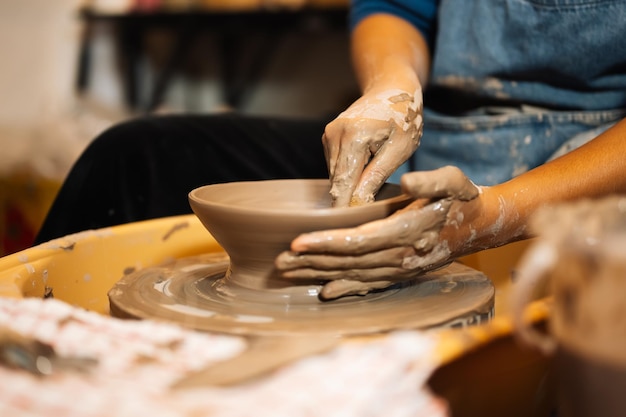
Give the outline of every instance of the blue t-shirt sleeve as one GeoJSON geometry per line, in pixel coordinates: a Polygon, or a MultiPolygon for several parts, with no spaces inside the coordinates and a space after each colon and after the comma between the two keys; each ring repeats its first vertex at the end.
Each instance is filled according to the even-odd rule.
{"type": "Polygon", "coordinates": [[[350,16],[350,28],[353,29],[359,21],[368,16],[375,13],[388,13],[403,18],[415,26],[422,34],[425,38],[428,44],[432,46],[436,28],[436,17],[438,0],[351,0],[350,16]]]}

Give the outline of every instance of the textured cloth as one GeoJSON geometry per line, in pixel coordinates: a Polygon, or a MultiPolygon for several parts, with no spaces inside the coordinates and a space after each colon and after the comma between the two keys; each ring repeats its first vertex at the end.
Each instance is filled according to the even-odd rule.
{"type": "Polygon", "coordinates": [[[345,343],[325,354],[308,357],[280,369],[262,379],[229,388],[201,388],[173,391],[168,387],[180,378],[207,365],[238,354],[245,348],[244,338],[195,332],[169,324],[151,321],[120,320],[75,308],[56,300],[0,298],[0,325],[50,344],[61,354],[97,358],[98,364],[88,374],[69,370],[40,378],[25,371],[0,366],[0,415],[15,417],[126,417],[147,416],[156,417],[271,416],[306,417],[429,416],[448,416],[446,404],[432,395],[424,385],[433,368],[434,338],[419,332],[401,332],[363,342],[345,343]]]}

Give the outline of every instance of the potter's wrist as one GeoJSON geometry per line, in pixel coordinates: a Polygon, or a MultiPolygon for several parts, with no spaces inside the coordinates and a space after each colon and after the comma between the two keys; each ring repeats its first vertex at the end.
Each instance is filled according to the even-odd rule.
{"type": "Polygon", "coordinates": [[[481,187],[481,193],[483,213],[480,219],[479,229],[480,229],[479,235],[483,245],[489,248],[501,246],[526,237],[526,223],[525,219],[521,214],[514,198],[515,194],[511,195],[507,186],[501,184],[490,187],[481,187]]]}
{"type": "Polygon", "coordinates": [[[418,83],[413,83],[381,82],[373,85],[364,92],[363,96],[378,96],[387,92],[395,91],[396,92],[402,92],[410,95],[413,99],[413,101],[422,102],[422,94],[421,85],[418,83]]]}
{"type": "Polygon", "coordinates": [[[504,244],[503,240],[505,239],[501,225],[502,220],[498,193],[490,187],[480,187],[480,193],[475,199],[465,202],[458,202],[456,207],[450,211],[447,222],[440,234],[442,240],[446,241],[453,258],[467,255],[504,244]]]}
{"type": "MultiPolygon", "coordinates": [[[[422,90],[422,86],[416,73],[411,69],[404,68],[400,70],[388,71],[384,73],[384,74],[369,82],[364,89],[364,95],[390,90],[401,90],[412,95],[419,94],[419,100],[421,101],[422,90]]],[[[418,97],[415,97],[416,101],[418,97]]]]}

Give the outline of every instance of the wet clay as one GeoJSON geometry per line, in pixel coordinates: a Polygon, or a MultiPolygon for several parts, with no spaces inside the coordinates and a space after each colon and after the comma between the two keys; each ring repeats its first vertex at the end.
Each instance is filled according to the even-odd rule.
{"type": "Polygon", "coordinates": [[[321,334],[337,336],[365,335],[400,329],[424,329],[447,326],[451,327],[473,325],[490,319],[493,315],[494,297],[495,291],[492,283],[485,275],[458,263],[428,274],[418,280],[410,281],[363,296],[352,296],[330,301],[320,301],[317,295],[318,287],[306,287],[312,290],[308,295],[302,292],[274,291],[235,288],[224,278],[229,262],[226,253],[217,253],[196,257],[182,258],[169,265],[139,270],[122,278],[109,292],[111,315],[122,318],[159,319],[174,322],[191,329],[231,334],[263,336],[321,334]]]}
{"type": "MultiPolygon", "coordinates": [[[[386,217],[409,203],[411,198],[401,193],[399,185],[387,184],[383,186],[374,203],[357,207],[333,208],[329,193],[330,185],[328,180],[272,180],[209,185],[190,192],[190,205],[203,224],[230,257],[230,265],[225,278],[227,283],[235,288],[262,290],[283,290],[308,294],[310,290],[303,286],[280,278],[275,270],[274,261],[280,253],[289,250],[291,241],[301,234],[313,231],[351,227],[386,217]]],[[[311,283],[317,286],[318,280],[311,283]]]]}
{"type": "Polygon", "coordinates": [[[274,261],[278,254],[288,249],[291,241],[302,233],[325,229],[350,227],[385,217],[411,201],[396,185],[387,184],[381,189],[376,202],[365,206],[339,208],[331,207],[328,180],[275,180],[211,185],[190,192],[190,203],[197,216],[226,252],[198,258],[181,259],[170,265],[139,270],[122,278],[109,293],[112,314],[121,317],[152,318],[156,317],[177,322],[194,329],[240,334],[293,334],[314,332],[336,334],[362,334],[402,328],[425,328],[444,325],[468,324],[488,319],[493,311],[494,289],[489,279],[473,269],[458,264],[418,277],[406,277],[406,282],[362,296],[352,296],[330,301],[321,301],[319,297],[323,282],[315,279],[294,281],[280,278],[275,270],[274,261]]]}

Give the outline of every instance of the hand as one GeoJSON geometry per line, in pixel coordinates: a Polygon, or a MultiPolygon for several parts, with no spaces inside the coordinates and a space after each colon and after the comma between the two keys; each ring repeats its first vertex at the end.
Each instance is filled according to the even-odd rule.
{"type": "Polygon", "coordinates": [[[466,226],[480,216],[480,188],[476,186],[457,167],[446,167],[433,171],[407,173],[402,178],[403,191],[417,199],[388,218],[364,224],[354,228],[315,232],[301,235],[292,242],[290,251],[281,253],[276,260],[276,266],[285,279],[318,279],[327,281],[320,294],[322,299],[332,299],[351,294],[364,294],[372,290],[385,288],[398,282],[414,278],[425,272],[438,268],[450,262],[459,250],[466,250],[465,244],[472,240],[473,231],[466,226]],[[461,242],[452,242],[456,231],[461,242]],[[448,230],[445,237],[442,230],[448,230]]]}
{"type": "Polygon", "coordinates": [[[331,182],[331,195],[334,206],[343,207],[350,205],[358,205],[373,201],[376,193],[393,172],[412,155],[418,147],[422,132],[422,97],[421,88],[417,87],[414,91],[397,90],[371,91],[361,97],[333,121],[327,125],[322,138],[331,182]]]}

